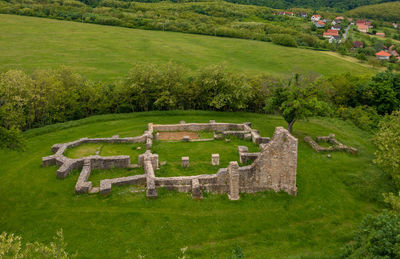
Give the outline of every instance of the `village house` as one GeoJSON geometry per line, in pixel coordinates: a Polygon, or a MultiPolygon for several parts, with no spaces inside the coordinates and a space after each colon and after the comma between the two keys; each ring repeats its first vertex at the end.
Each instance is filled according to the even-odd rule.
{"type": "Polygon", "coordinates": [[[311,17],[311,21],[313,22],[317,22],[322,18],[321,15],[315,14],[311,17]]]}
{"type": "Polygon", "coordinates": [[[383,33],[378,32],[377,31],[376,36],[381,37],[385,37],[385,33],[381,32],[383,33]]]}
{"type": "Polygon", "coordinates": [[[329,43],[332,43],[330,44],[335,43],[341,43],[341,41],[340,36],[336,35],[337,36],[331,36],[329,39],[329,43]]]}
{"type": "Polygon", "coordinates": [[[294,13],[292,12],[285,12],[285,15],[290,16],[294,16],[294,13]]]}
{"type": "Polygon", "coordinates": [[[398,28],[398,24],[396,23],[391,24],[393,25],[393,27],[397,29],[398,28]]]}
{"type": "Polygon", "coordinates": [[[380,60],[383,60],[388,61],[390,59],[391,55],[391,54],[388,53],[382,50],[383,51],[381,51],[377,53],[376,54],[376,58],[380,60]]]}
{"type": "Polygon", "coordinates": [[[334,30],[340,31],[341,30],[341,26],[338,24],[336,24],[332,26],[331,29],[334,30]]]}
{"type": "Polygon", "coordinates": [[[338,36],[339,35],[337,30],[328,29],[325,33],[324,31],[323,37],[325,38],[329,38],[333,36],[334,38],[334,36],[338,36]]]}
{"type": "Polygon", "coordinates": [[[322,21],[320,20],[316,22],[315,25],[317,28],[324,28],[325,27],[325,23],[322,21]]]}
{"type": "Polygon", "coordinates": [[[300,12],[299,14],[298,12],[298,16],[299,16],[303,18],[307,18],[308,17],[308,13],[304,12],[300,12]]]}
{"type": "Polygon", "coordinates": [[[395,49],[394,50],[395,46],[393,44],[391,47],[390,45],[389,52],[390,54],[395,57],[399,58],[399,55],[395,49]]]}
{"type": "Polygon", "coordinates": [[[285,12],[282,12],[280,11],[276,14],[279,15],[284,16],[285,14],[285,12]]]}
{"type": "Polygon", "coordinates": [[[363,24],[357,24],[358,29],[359,31],[364,33],[368,33],[369,29],[369,27],[367,25],[363,24]]]}
{"type": "Polygon", "coordinates": [[[354,41],[353,45],[355,49],[356,48],[363,48],[364,46],[363,42],[359,41],[354,41]]]}

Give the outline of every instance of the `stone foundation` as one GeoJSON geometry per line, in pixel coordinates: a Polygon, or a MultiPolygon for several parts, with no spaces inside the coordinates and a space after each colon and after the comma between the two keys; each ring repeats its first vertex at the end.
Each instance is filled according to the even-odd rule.
{"type": "MultiPolygon", "coordinates": [[[[67,143],[53,145],[52,151],[56,154],[42,158],[42,166],[58,165],[57,176],[64,179],[73,169],[81,169],[80,175],[75,186],[75,193],[94,193],[99,192],[105,195],[110,193],[113,185],[146,185],[146,197],[152,198],[157,197],[157,188],[161,187],[182,192],[191,192],[194,199],[201,199],[203,191],[215,193],[226,193],[232,201],[239,199],[240,193],[253,193],[267,190],[284,191],[292,195],[297,195],[296,179],[297,161],[297,149],[298,141],[285,129],[281,127],[276,128],[273,138],[261,137],[258,131],[251,128],[251,123],[236,124],[230,123],[218,123],[211,120],[210,123],[187,123],[183,121],[178,124],[162,125],[149,123],[147,131],[141,136],[137,137],[121,138],[117,135],[110,138],[83,138],[79,140],[67,143]],[[240,162],[245,163],[252,161],[251,165],[240,167],[237,162],[232,161],[227,168],[220,168],[216,174],[209,174],[192,176],[172,177],[155,177],[154,171],[159,168],[158,155],[151,153],[153,141],[153,134],[154,130],[161,131],[214,131],[214,139],[224,138],[224,136],[236,136],[253,141],[260,146],[261,151],[257,153],[249,153],[247,147],[243,146],[238,147],[240,162]],[[148,150],[138,157],[138,166],[144,168],[145,174],[125,177],[101,180],[99,187],[92,187],[92,183],[88,180],[92,169],[107,169],[115,167],[125,168],[132,167],[129,156],[102,157],[97,155],[76,159],[67,158],[63,154],[67,148],[74,147],[84,143],[138,143],[145,143],[148,150]]],[[[219,165],[219,154],[212,154],[212,165],[219,165]]],[[[189,157],[182,157],[182,166],[189,166],[189,157]]]]}
{"type": "Polygon", "coordinates": [[[344,151],[353,154],[357,154],[358,152],[357,148],[347,146],[343,144],[337,140],[334,134],[330,134],[329,136],[322,136],[316,137],[316,141],[315,141],[309,136],[304,137],[304,141],[310,145],[315,151],[320,152],[344,151]],[[318,144],[317,142],[326,142],[332,144],[332,146],[327,147],[323,147],[318,144]]]}

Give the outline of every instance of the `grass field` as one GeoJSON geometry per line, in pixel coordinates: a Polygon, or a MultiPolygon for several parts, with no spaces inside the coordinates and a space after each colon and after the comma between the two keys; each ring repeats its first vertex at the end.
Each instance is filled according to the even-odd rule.
{"type": "Polygon", "coordinates": [[[264,42],[169,32],[149,31],[54,20],[39,18],[8,15],[0,15],[0,70],[15,68],[32,71],[38,68],[53,68],[63,65],[67,65],[91,79],[98,80],[112,80],[123,77],[136,62],[143,62],[164,63],[172,61],[194,70],[209,65],[225,62],[229,69],[254,73],[263,72],[273,74],[304,73],[311,72],[324,75],[348,72],[356,74],[372,73],[373,70],[358,63],[334,57],[323,52],[296,48],[288,48],[264,42]]]}
{"type": "MultiPolygon", "coordinates": [[[[392,189],[383,173],[372,163],[374,148],[370,140],[371,136],[348,123],[334,119],[313,119],[297,122],[294,127],[294,135],[299,138],[298,172],[297,183],[299,192],[297,197],[268,191],[256,194],[241,194],[241,199],[236,202],[229,201],[226,195],[206,194],[203,200],[195,201],[187,194],[159,189],[159,198],[152,200],[146,199],[145,194],[130,187],[113,187],[111,195],[106,197],[98,195],[74,195],[74,186],[79,173],[75,173],[62,180],[56,178],[57,167],[41,167],[41,157],[52,154],[50,148],[54,143],[62,143],[84,137],[110,137],[116,134],[123,136],[134,136],[142,134],[149,122],[160,123],[176,123],[182,120],[189,122],[206,122],[212,119],[221,122],[238,122],[251,121],[263,136],[271,136],[276,126],[286,125],[280,117],[246,113],[186,112],[171,111],[97,116],[27,131],[24,135],[27,141],[27,151],[20,153],[0,149],[0,231],[14,232],[22,236],[25,241],[35,241],[50,242],[57,229],[63,228],[69,250],[77,251],[80,258],[137,258],[140,254],[148,258],[177,258],[180,254],[180,248],[188,247],[187,254],[192,258],[227,258],[233,249],[239,245],[247,258],[280,258],[308,256],[334,255],[340,247],[352,237],[352,233],[366,213],[375,213],[383,207],[381,193],[392,189]],[[316,153],[302,139],[307,135],[316,136],[335,133],[339,141],[360,149],[356,156],[345,153],[332,153],[332,158],[316,153]]],[[[138,171],[120,170],[106,171],[97,170],[90,179],[97,182],[105,177],[112,177],[142,173],[138,171]]],[[[200,156],[211,152],[205,148],[194,150],[200,156]]],[[[161,148],[154,146],[160,152],[164,152],[161,148]]]]}

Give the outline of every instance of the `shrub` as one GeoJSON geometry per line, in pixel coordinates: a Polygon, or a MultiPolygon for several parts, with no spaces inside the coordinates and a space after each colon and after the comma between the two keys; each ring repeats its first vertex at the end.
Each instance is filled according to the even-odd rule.
{"type": "Polygon", "coordinates": [[[345,246],[341,257],[346,258],[400,258],[400,215],[385,211],[377,216],[370,215],[364,218],[357,231],[354,236],[352,243],[345,246]]]}
{"type": "Polygon", "coordinates": [[[24,247],[21,242],[22,238],[21,237],[13,234],[8,234],[4,231],[0,236],[0,258],[18,258],[22,259],[43,258],[66,259],[71,258],[75,258],[77,255],[69,255],[66,249],[67,245],[64,240],[62,229],[60,229],[54,238],[54,242],[52,242],[48,245],[36,242],[32,243],[27,243],[24,247]]]}
{"type": "Polygon", "coordinates": [[[271,41],[276,44],[284,46],[293,47],[297,47],[297,43],[294,37],[290,35],[284,34],[272,34],[271,36],[270,34],[271,41]]]}
{"type": "Polygon", "coordinates": [[[390,115],[386,115],[383,119],[379,124],[379,130],[376,135],[374,141],[377,146],[377,149],[375,153],[376,157],[374,162],[383,168],[394,180],[397,185],[400,186],[400,120],[400,111],[396,111],[390,115]]]}
{"type": "Polygon", "coordinates": [[[364,130],[370,131],[374,131],[378,128],[378,124],[381,118],[373,107],[365,106],[358,106],[354,108],[350,107],[339,107],[337,111],[337,115],[341,118],[345,120],[350,120],[358,127],[364,130]]]}

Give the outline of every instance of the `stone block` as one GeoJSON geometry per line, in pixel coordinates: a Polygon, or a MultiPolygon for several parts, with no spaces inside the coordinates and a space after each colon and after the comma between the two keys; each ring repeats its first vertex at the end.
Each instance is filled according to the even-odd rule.
{"type": "Polygon", "coordinates": [[[199,180],[197,179],[193,179],[192,182],[192,198],[196,199],[200,199],[204,196],[202,196],[202,192],[200,187],[199,180]]]}
{"type": "Polygon", "coordinates": [[[252,137],[251,133],[248,133],[244,134],[244,140],[246,140],[250,141],[252,138],[252,137]]]}
{"type": "Polygon", "coordinates": [[[216,121],[214,120],[210,120],[209,123],[216,123],[216,121]]]}
{"type": "Polygon", "coordinates": [[[104,195],[106,195],[110,193],[111,191],[112,184],[110,180],[109,179],[105,179],[100,182],[100,193],[104,195]]]}
{"type": "Polygon", "coordinates": [[[248,149],[249,150],[247,146],[238,146],[238,152],[241,153],[248,153],[248,149]]]}
{"type": "Polygon", "coordinates": [[[45,167],[52,165],[56,165],[56,158],[53,154],[52,156],[44,157],[42,159],[42,166],[45,167]]]}
{"type": "Polygon", "coordinates": [[[185,168],[189,167],[189,157],[182,157],[182,167],[185,168]]]}
{"type": "Polygon", "coordinates": [[[156,198],[158,195],[157,190],[155,186],[154,178],[148,177],[147,178],[147,182],[146,197],[151,198],[156,198]]]}
{"type": "Polygon", "coordinates": [[[153,142],[151,138],[147,138],[146,141],[146,149],[149,150],[152,148],[152,142],[153,142]]]}
{"type": "Polygon", "coordinates": [[[92,188],[92,182],[78,182],[75,187],[75,192],[78,193],[82,194],[85,193],[89,193],[89,192],[92,188]]]}
{"type": "Polygon", "coordinates": [[[188,136],[183,136],[182,140],[185,142],[189,142],[190,141],[190,137],[188,136]]]}
{"type": "Polygon", "coordinates": [[[219,157],[220,159],[219,154],[212,154],[212,160],[211,158],[212,162],[211,160],[213,166],[218,166],[220,164],[219,157]]]}
{"type": "Polygon", "coordinates": [[[181,119],[180,124],[186,124],[186,122],[182,120],[181,119]]]}

